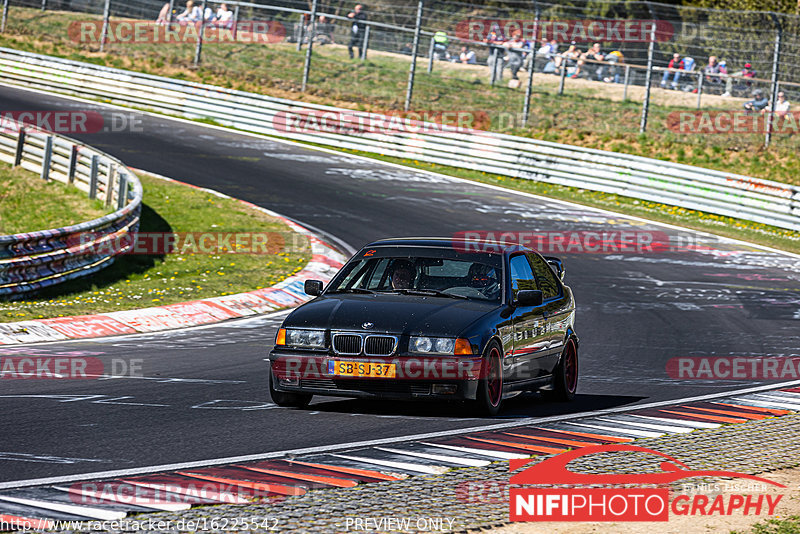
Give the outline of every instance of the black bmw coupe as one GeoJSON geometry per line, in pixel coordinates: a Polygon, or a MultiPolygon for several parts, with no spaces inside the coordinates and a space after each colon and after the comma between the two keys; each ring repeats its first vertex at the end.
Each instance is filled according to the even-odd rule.
{"type": "Polygon", "coordinates": [[[441,238],[386,239],[368,244],[346,263],[326,288],[317,280],[305,281],[305,292],[315,298],[289,313],[278,332],[270,355],[269,387],[273,402],[280,406],[304,407],[314,395],[403,399],[450,399],[471,401],[480,414],[498,414],[503,400],[522,391],[539,390],[556,400],[567,401],[574,397],[578,379],[578,338],[574,330],[575,303],[571,289],[562,282],[564,271],[560,259],[544,257],[525,247],[494,242],[441,238]]]}

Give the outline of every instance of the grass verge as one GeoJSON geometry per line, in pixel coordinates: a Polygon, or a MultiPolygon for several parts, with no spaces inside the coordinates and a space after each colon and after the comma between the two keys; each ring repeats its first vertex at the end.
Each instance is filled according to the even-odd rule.
{"type": "MultiPolygon", "coordinates": [[[[800,516],[791,516],[784,519],[774,518],[765,520],[756,524],[749,530],[749,534],[797,534],[800,530],[800,516]]],[[[733,530],[731,534],[745,534],[742,532],[733,530]]]]}
{"type": "MultiPolygon", "coordinates": [[[[6,32],[0,36],[0,45],[49,55],[276,96],[370,111],[394,111],[403,109],[409,57],[370,50],[367,61],[349,60],[344,46],[334,45],[315,47],[308,92],[300,93],[304,49],[298,53],[290,43],[252,44],[207,42],[203,48],[203,60],[199,67],[192,66],[193,43],[109,43],[106,53],[99,53],[97,44],[77,42],[70,37],[69,24],[83,20],[97,20],[99,16],[13,7],[6,32]]],[[[654,89],[647,134],[638,134],[641,105],[640,101],[620,101],[620,86],[585,80],[569,80],[564,96],[557,96],[558,76],[535,74],[529,123],[525,126],[493,120],[491,129],[528,137],[638,155],[791,183],[800,185],[800,159],[796,157],[797,136],[779,135],[768,150],[763,147],[763,135],[715,135],[679,134],[666,128],[670,112],[696,109],[696,94],[654,89]]],[[[417,72],[412,109],[438,111],[460,110],[487,113],[495,119],[502,113],[520,113],[525,92],[488,84],[488,67],[437,63],[432,73],[427,73],[423,63],[417,72]]],[[[715,109],[741,109],[741,99],[727,99],[704,95],[704,103],[715,109]]],[[[642,88],[632,87],[628,97],[639,100],[642,88]]]]}
{"type": "Polygon", "coordinates": [[[139,232],[146,233],[210,232],[214,234],[244,232],[279,232],[293,247],[273,254],[198,254],[124,255],[108,268],[87,277],[51,287],[32,298],[18,301],[0,302],[0,322],[16,321],[108,312],[169,304],[253,290],[270,286],[301,270],[310,258],[310,248],[306,238],[293,233],[283,222],[232,199],[227,199],[184,185],[168,182],[141,174],[144,191],[144,201],[139,232]]]}
{"type": "Polygon", "coordinates": [[[52,180],[45,182],[37,174],[19,167],[13,168],[8,164],[0,163],[0,235],[4,235],[58,228],[98,218],[110,212],[103,205],[102,201],[88,199],[86,194],[73,187],[52,180]],[[37,209],[30,209],[33,204],[37,209]]]}

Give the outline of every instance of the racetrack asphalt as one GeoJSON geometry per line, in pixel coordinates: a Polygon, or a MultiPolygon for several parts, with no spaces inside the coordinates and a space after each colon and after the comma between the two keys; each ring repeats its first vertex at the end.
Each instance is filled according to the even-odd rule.
{"type": "MultiPolygon", "coordinates": [[[[742,388],[759,383],[754,380],[682,380],[670,378],[665,367],[671,358],[693,356],[798,356],[800,352],[800,259],[555,201],[542,199],[291,144],[139,113],[141,131],[72,135],[136,167],[247,200],[330,234],[356,248],[373,239],[397,236],[449,236],[459,231],[584,232],[653,231],[697,244],[693,250],[640,253],[556,253],[565,260],[567,282],[574,290],[578,304],[576,328],[581,338],[581,373],[577,400],[569,404],[547,404],[534,395],[514,398],[500,417],[506,420],[622,406],[742,388]]],[[[140,365],[143,377],[90,380],[1,380],[0,388],[0,482],[218,458],[478,426],[491,420],[477,420],[459,406],[316,398],[307,411],[274,408],[267,391],[265,358],[281,318],[264,317],[193,330],[132,337],[2,348],[0,354],[29,355],[79,354],[98,357],[110,371],[115,362],[140,365]]],[[[108,116],[111,108],[0,86],[0,109],[7,111],[38,110],[95,110],[108,116]]]]}

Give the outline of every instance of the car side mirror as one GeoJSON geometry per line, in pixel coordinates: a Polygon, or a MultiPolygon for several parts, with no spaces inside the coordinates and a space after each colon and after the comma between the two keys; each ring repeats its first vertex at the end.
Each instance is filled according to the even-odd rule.
{"type": "Polygon", "coordinates": [[[554,257],[545,257],[545,259],[557,275],[562,282],[564,278],[565,270],[563,265],[563,261],[560,258],[554,257]]]}
{"type": "Polygon", "coordinates": [[[323,282],[319,280],[306,280],[304,284],[304,292],[308,295],[313,296],[317,296],[321,294],[323,289],[323,282]]]}
{"type": "Polygon", "coordinates": [[[543,302],[543,295],[542,291],[538,290],[520,290],[517,294],[515,301],[515,305],[528,306],[540,306],[543,302]]]}

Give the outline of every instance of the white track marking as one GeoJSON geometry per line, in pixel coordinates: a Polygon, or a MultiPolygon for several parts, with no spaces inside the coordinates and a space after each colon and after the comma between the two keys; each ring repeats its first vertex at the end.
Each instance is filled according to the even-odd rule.
{"type": "Polygon", "coordinates": [[[47,510],[55,511],[98,520],[117,520],[125,518],[127,514],[126,512],[114,511],[104,509],[74,505],[31,499],[12,497],[4,495],[0,495],[0,500],[47,510]]]}
{"type": "Polygon", "coordinates": [[[601,417],[596,419],[598,421],[603,421],[611,423],[618,423],[651,430],[660,431],[671,433],[688,433],[693,430],[685,427],[646,423],[612,418],[601,417]]]}
{"type": "Polygon", "coordinates": [[[439,455],[408,450],[379,447],[375,447],[375,449],[395,454],[413,456],[438,461],[473,467],[482,467],[490,464],[491,462],[487,460],[478,460],[459,457],[439,455]]]}
{"type": "Polygon", "coordinates": [[[511,453],[495,450],[464,447],[450,445],[425,442],[419,442],[423,445],[463,452],[465,453],[484,456],[502,460],[519,459],[529,458],[530,455],[515,453],[511,453]]]}
{"type": "Polygon", "coordinates": [[[578,422],[574,422],[570,421],[569,424],[577,426],[601,430],[612,433],[612,435],[617,434],[622,434],[632,438],[643,437],[660,437],[666,434],[663,432],[656,432],[632,429],[593,424],[594,423],[578,422]]]}
{"type": "Polygon", "coordinates": [[[332,454],[332,456],[357,462],[376,465],[426,474],[443,474],[450,469],[444,466],[434,466],[393,461],[338,454],[332,454]]]}
{"type": "Polygon", "coordinates": [[[649,416],[634,414],[630,414],[630,416],[660,422],[666,422],[672,424],[685,426],[697,429],[711,429],[720,427],[722,424],[715,423],[674,419],[666,417],[661,417],[649,416]]]}
{"type": "Polygon", "coordinates": [[[126,500],[110,492],[106,492],[94,491],[77,487],[70,488],[57,486],[54,486],[53,489],[98,500],[104,500],[116,502],[125,505],[129,505],[152,509],[152,510],[177,512],[190,509],[191,505],[183,503],[174,503],[163,501],[148,502],[144,504],[128,501],[137,499],[137,497],[130,497],[126,500]]]}

